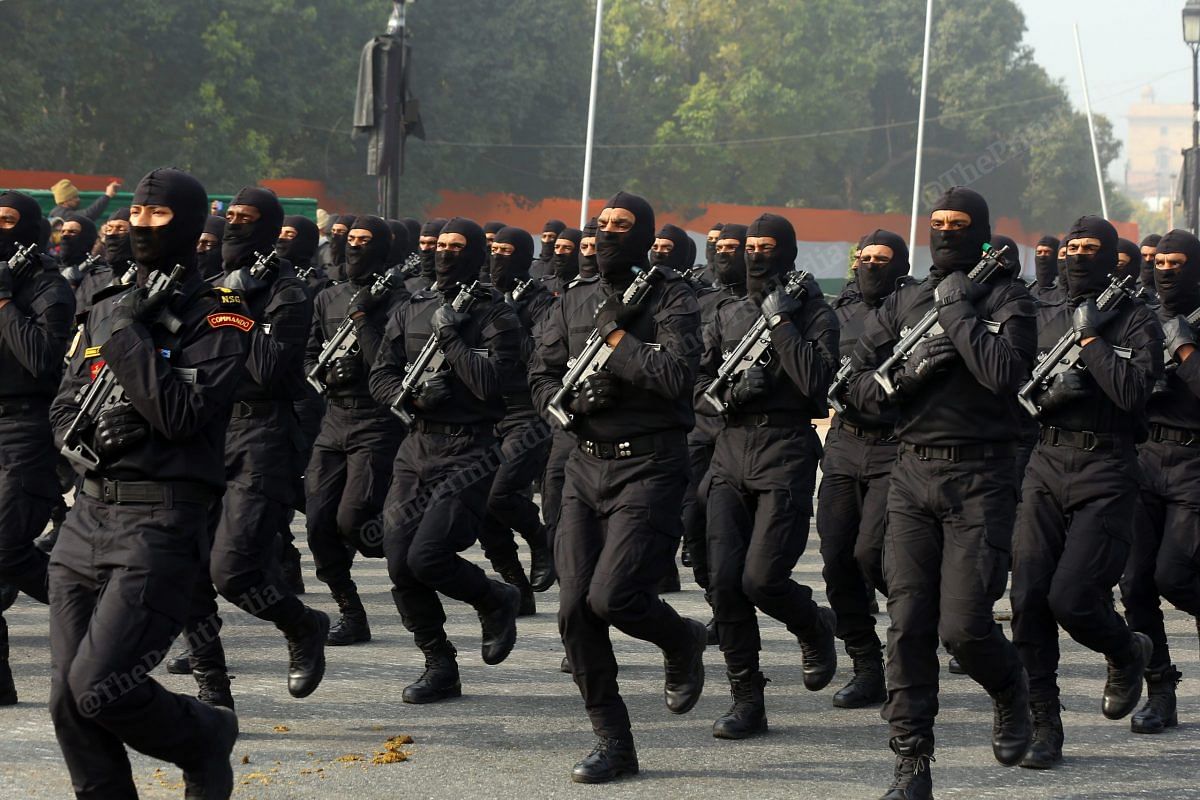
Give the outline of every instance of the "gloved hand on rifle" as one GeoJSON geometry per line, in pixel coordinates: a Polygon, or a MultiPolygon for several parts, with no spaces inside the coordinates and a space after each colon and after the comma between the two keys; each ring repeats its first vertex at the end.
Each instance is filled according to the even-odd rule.
{"type": "Polygon", "coordinates": [[[461,327],[470,319],[470,313],[455,311],[450,304],[444,304],[435,310],[431,318],[431,324],[433,331],[439,342],[443,342],[449,337],[456,335],[461,327]]]}
{"type": "Polygon", "coordinates": [[[0,300],[9,300],[13,298],[14,294],[15,284],[13,272],[10,266],[6,261],[0,264],[0,300]]]}
{"type": "Polygon", "coordinates": [[[914,347],[907,360],[899,370],[894,382],[901,393],[910,395],[930,380],[932,376],[950,366],[959,357],[953,343],[948,336],[943,334],[923,339],[914,347]]]}
{"type": "Polygon", "coordinates": [[[348,307],[347,314],[350,318],[357,320],[369,314],[382,305],[387,298],[388,292],[376,296],[367,288],[363,288],[354,295],[348,307]]]}
{"type": "Polygon", "coordinates": [[[119,331],[138,323],[149,325],[155,321],[166,307],[172,296],[171,292],[159,292],[152,296],[145,287],[137,287],[128,291],[121,296],[115,305],[112,315],[112,331],[114,335],[119,331]]]}
{"type": "Polygon", "coordinates": [[[442,371],[431,376],[420,385],[419,390],[413,398],[413,404],[418,410],[429,411],[448,401],[451,397],[450,371],[442,371]]]}
{"type": "Polygon", "coordinates": [[[571,410],[576,413],[588,414],[611,407],[616,404],[619,394],[619,385],[617,379],[609,373],[601,371],[592,375],[584,381],[578,393],[570,404],[571,410]]]}
{"type": "Polygon", "coordinates": [[[358,355],[347,355],[334,360],[326,370],[326,387],[333,388],[354,384],[361,381],[365,372],[362,360],[358,355]]]}
{"type": "Polygon", "coordinates": [[[790,320],[802,309],[802,303],[781,288],[777,288],[763,300],[760,310],[762,317],[767,320],[769,329],[773,330],[781,324],[790,320]]]}
{"type": "Polygon", "coordinates": [[[148,438],[150,431],[148,423],[131,405],[121,405],[102,411],[98,418],[93,438],[95,449],[99,455],[112,459],[125,453],[148,438]]]}
{"type": "Polygon", "coordinates": [[[1113,308],[1107,311],[1101,311],[1097,306],[1094,299],[1088,299],[1076,308],[1072,320],[1072,324],[1077,340],[1081,343],[1085,340],[1099,337],[1101,329],[1118,314],[1118,308],[1113,308]]]}
{"type": "Polygon", "coordinates": [[[239,293],[245,301],[251,300],[265,291],[270,287],[270,282],[252,275],[249,267],[241,267],[227,274],[222,282],[223,286],[239,293]]]}
{"type": "Polygon", "coordinates": [[[594,326],[602,338],[607,338],[614,330],[624,330],[641,314],[641,306],[625,306],[620,294],[614,294],[609,296],[597,311],[594,320],[594,326]]]}
{"type": "Polygon", "coordinates": [[[964,271],[954,271],[947,275],[935,288],[934,295],[938,310],[938,318],[944,329],[958,320],[976,317],[977,313],[974,303],[988,295],[988,288],[984,285],[972,281],[964,271]]]}
{"type": "Polygon", "coordinates": [[[728,401],[731,407],[737,408],[742,407],[759,397],[765,395],[768,390],[768,379],[764,368],[758,365],[754,365],[742,372],[729,391],[728,401]]]}
{"type": "Polygon", "coordinates": [[[1055,377],[1048,388],[1037,398],[1037,404],[1043,413],[1064,407],[1076,401],[1088,398],[1091,394],[1088,384],[1088,380],[1084,373],[1076,369],[1069,369],[1055,377]]]}
{"type": "Polygon", "coordinates": [[[1181,348],[1187,345],[1196,346],[1195,334],[1185,316],[1179,315],[1164,322],[1162,326],[1165,337],[1166,350],[1174,359],[1179,360],[1178,353],[1181,348]]]}

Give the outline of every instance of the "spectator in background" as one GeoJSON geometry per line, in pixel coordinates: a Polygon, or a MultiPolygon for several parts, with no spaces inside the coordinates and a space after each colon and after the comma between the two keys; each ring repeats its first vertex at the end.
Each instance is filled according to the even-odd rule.
{"type": "Polygon", "coordinates": [[[316,222],[319,233],[318,247],[313,262],[323,270],[328,271],[333,265],[333,259],[331,251],[331,245],[329,234],[333,218],[326,210],[318,208],[316,214],[316,222]]]}
{"type": "MultiPolygon", "coordinates": [[[[50,217],[66,217],[69,213],[76,212],[80,205],[79,189],[69,180],[64,178],[53,185],[51,190],[56,205],[50,213],[50,217]]],[[[111,198],[115,196],[117,190],[121,185],[119,181],[112,181],[107,186],[103,195],[99,197],[88,207],[79,213],[94,221],[100,218],[106,209],[111,198]]]]}

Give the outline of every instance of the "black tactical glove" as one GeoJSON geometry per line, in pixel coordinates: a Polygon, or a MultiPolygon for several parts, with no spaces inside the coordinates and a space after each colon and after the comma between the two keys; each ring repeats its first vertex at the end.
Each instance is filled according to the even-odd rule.
{"type": "Polygon", "coordinates": [[[784,322],[790,320],[802,307],[802,303],[781,288],[778,288],[764,299],[760,310],[762,317],[767,320],[769,329],[773,329],[784,322]]]}
{"type": "Polygon", "coordinates": [[[387,297],[387,292],[375,296],[368,287],[357,292],[353,297],[348,307],[347,316],[353,318],[357,318],[359,314],[368,314],[383,304],[387,297]]]}
{"type": "Polygon", "coordinates": [[[602,337],[606,337],[615,330],[623,330],[638,317],[641,311],[641,306],[627,306],[623,302],[620,294],[614,294],[609,296],[597,311],[594,320],[594,326],[602,337]]]}
{"type": "Polygon", "coordinates": [[[1058,375],[1051,383],[1049,387],[1038,399],[1038,404],[1041,411],[1046,412],[1061,408],[1075,401],[1087,398],[1091,395],[1086,377],[1083,372],[1076,369],[1070,369],[1058,375]]]}
{"type": "Polygon", "coordinates": [[[928,381],[930,377],[945,369],[959,357],[953,343],[948,336],[943,334],[923,339],[914,347],[895,380],[898,389],[903,393],[910,394],[928,381]]]}
{"type": "Polygon", "coordinates": [[[959,320],[977,316],[974,303],[988,294],[988,288],[969,279],[965,272],[955,271],[946,276],[936,287],[934,293],[937,306],[939,322],[945,327],[959,320]]]}
{"type": "Polygon", "coordinates": [[[136,323],[150,324],[158,317],[171,298],[171,293],[161,292],[152,297],[146,288],[138,287],[128,291],[119,298],[112,313],[112,330],[113,334],[136,323]]]}
{"type": "Polygon", "coordinates": [[[148,438],[150,432],[148,422],[130,405],[123,405],[103,411],[99,416],[94,433],[94,445],[98,454],[111,459],[129,451],[135,446],[148,438]]]}
{"type": "Polygon", "coordinates": [[[222,282],[223,286],[239,293],[246,300],[252,299],[270,287],[270,281],[252,276],[249,267],[242,267],[227,274],[222,282]]]}
{"type": "Polygon", "coordinates": [[[1185,316],[1179,315],[1165,322],[1162,326],[1165,337],[1166,350],[1173,358],[1177,356],[1178,350],[1185,345],[1196,346],[1195,335],[1185,316]]]}
{"type": "Polygon", "coordinates": [[[1088,299],[1077,307],[1073,315],[1072,324],[1076,336],[1076,340],[1081,342],[1085,339],[1099,337],[1102,328],[1118,314],[1116,307],[1107,311],[1100,311],[1093,299],[1088,299]]]}
{"type": "Polygon", "coordinates": [[[14,295],[14,278],[12,270],[8,262],[0,263],[0,300],[12,299],[14,295]]]}
{"type": "Polygon", "coordinates": [[[446,370],[434,374],[420,384],[419,390],[413,400],[413,405],[420,410],[429,411],[448,401],[451,397],[450,373],[446,370]]]}
{"type": "Polygon", "coordinates": [[[730,391],[730,405],[740,407],[767,393],[768,387],[768,380],[765,370],[760,366],[756,365],[750,367],[741,373],[739,378],[730,391]]]}
{"type": "Polygon", "coordinates": [[[470,313],[455,311],[450,304],[444,304],[435,310],[431,318],[431,325],[438,340],[443,341],[448,337],[455,334],[470,318],[470,313]]]}
{"type": "Polygon", "coordinates": [[[584,381],[578,393],[571,403],[571,410],[577,413],[588,414],[616,405],[619,392],[617,379],[609,373],[603,372],[597,372],[584,381]]]}
{"type": "Polygon", "coordinates": [[[326,385],[331,388],[349,385],[360,382],[364,376],[364,368],[361,358],[357,355],[347,355],[334,360],[326,371],[326,385]]]}

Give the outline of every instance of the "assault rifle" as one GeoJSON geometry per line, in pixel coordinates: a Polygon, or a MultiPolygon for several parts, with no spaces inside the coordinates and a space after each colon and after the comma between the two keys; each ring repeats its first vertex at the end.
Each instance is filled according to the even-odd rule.
{"type": "Polygon", "coordinates": [[[306,378],[318,393],[325,394],[328,388],[322,377],[328,367],[337,359],[357,354],[359,350],[358,335],[349,311],[364,292],[372,298],[380,298],[393,290],[400,277],[398,270],[393,270],[377,277],[371,286],[360,289],[349,301],[347,317],[341,322],[333,335],[324,345],[313,368],[308,372],[306,378]]]}
{"type": "Polygon", "coordinates": [[[536,278],[531,277],[528,279],[517,283],[512,290],[511,297],[514,303],[519,302],[523,297],[536,282],[536,278]]]}
{"type": "MultiPolygon", "coordinates": [[[[1169,375],[1178,369],[1179,363],[1176,359],[1174,354],[1164,348],[1164,371],[1162,376],[1157,380],[1152,388],[1152,395],[1160,395],[1169,391],[1168,380],[1169,375]]],[[[1200,306],[1184,318],[1193,332],[1200,323],[1200,306]]],[[[1141,288],[1138,296],[1141,297],[1141,292],[1146,292],[1145,288],[1141,288]]]]}
{"type": "Polygon", "coordinates": [[[14,286],[33,275],[41,266],[36,253],[37,248],[36,244],[31,244],[19,249],[7,261],[13,276],[14,286]]]}
{"type": "Polygon", "coordinates": [[[841,357],[839,370],[827,393],[828,404],[839,414],[845,413],[846,408],[839,395],[848,382],[852,372],[852,357],[847,355],[841,357]]]}

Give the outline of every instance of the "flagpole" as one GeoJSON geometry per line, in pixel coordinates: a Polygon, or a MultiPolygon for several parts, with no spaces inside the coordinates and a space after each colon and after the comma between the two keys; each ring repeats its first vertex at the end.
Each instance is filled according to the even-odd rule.
{"type": "Polygon", "coordinates": [[[1089,129],[1103,217],[1108,219],[1108,210],[1101,163],[1097,141],[1092,110],[1090,103],[1090,97],[1082,53],[1078,26],[1077,22],[1074,26],[1074,36],[1077,54],[1078,65],[1084,94],[1085,107],[1089,129]]]}
{"type": "Polygon", "coordinates": [[[597,0],[595,22],[586,136],[582,195],[579,228],[584,228],[589,218],[589,206],[595,125],[601,45],[603,9],[603,0],[597,0]]]}

